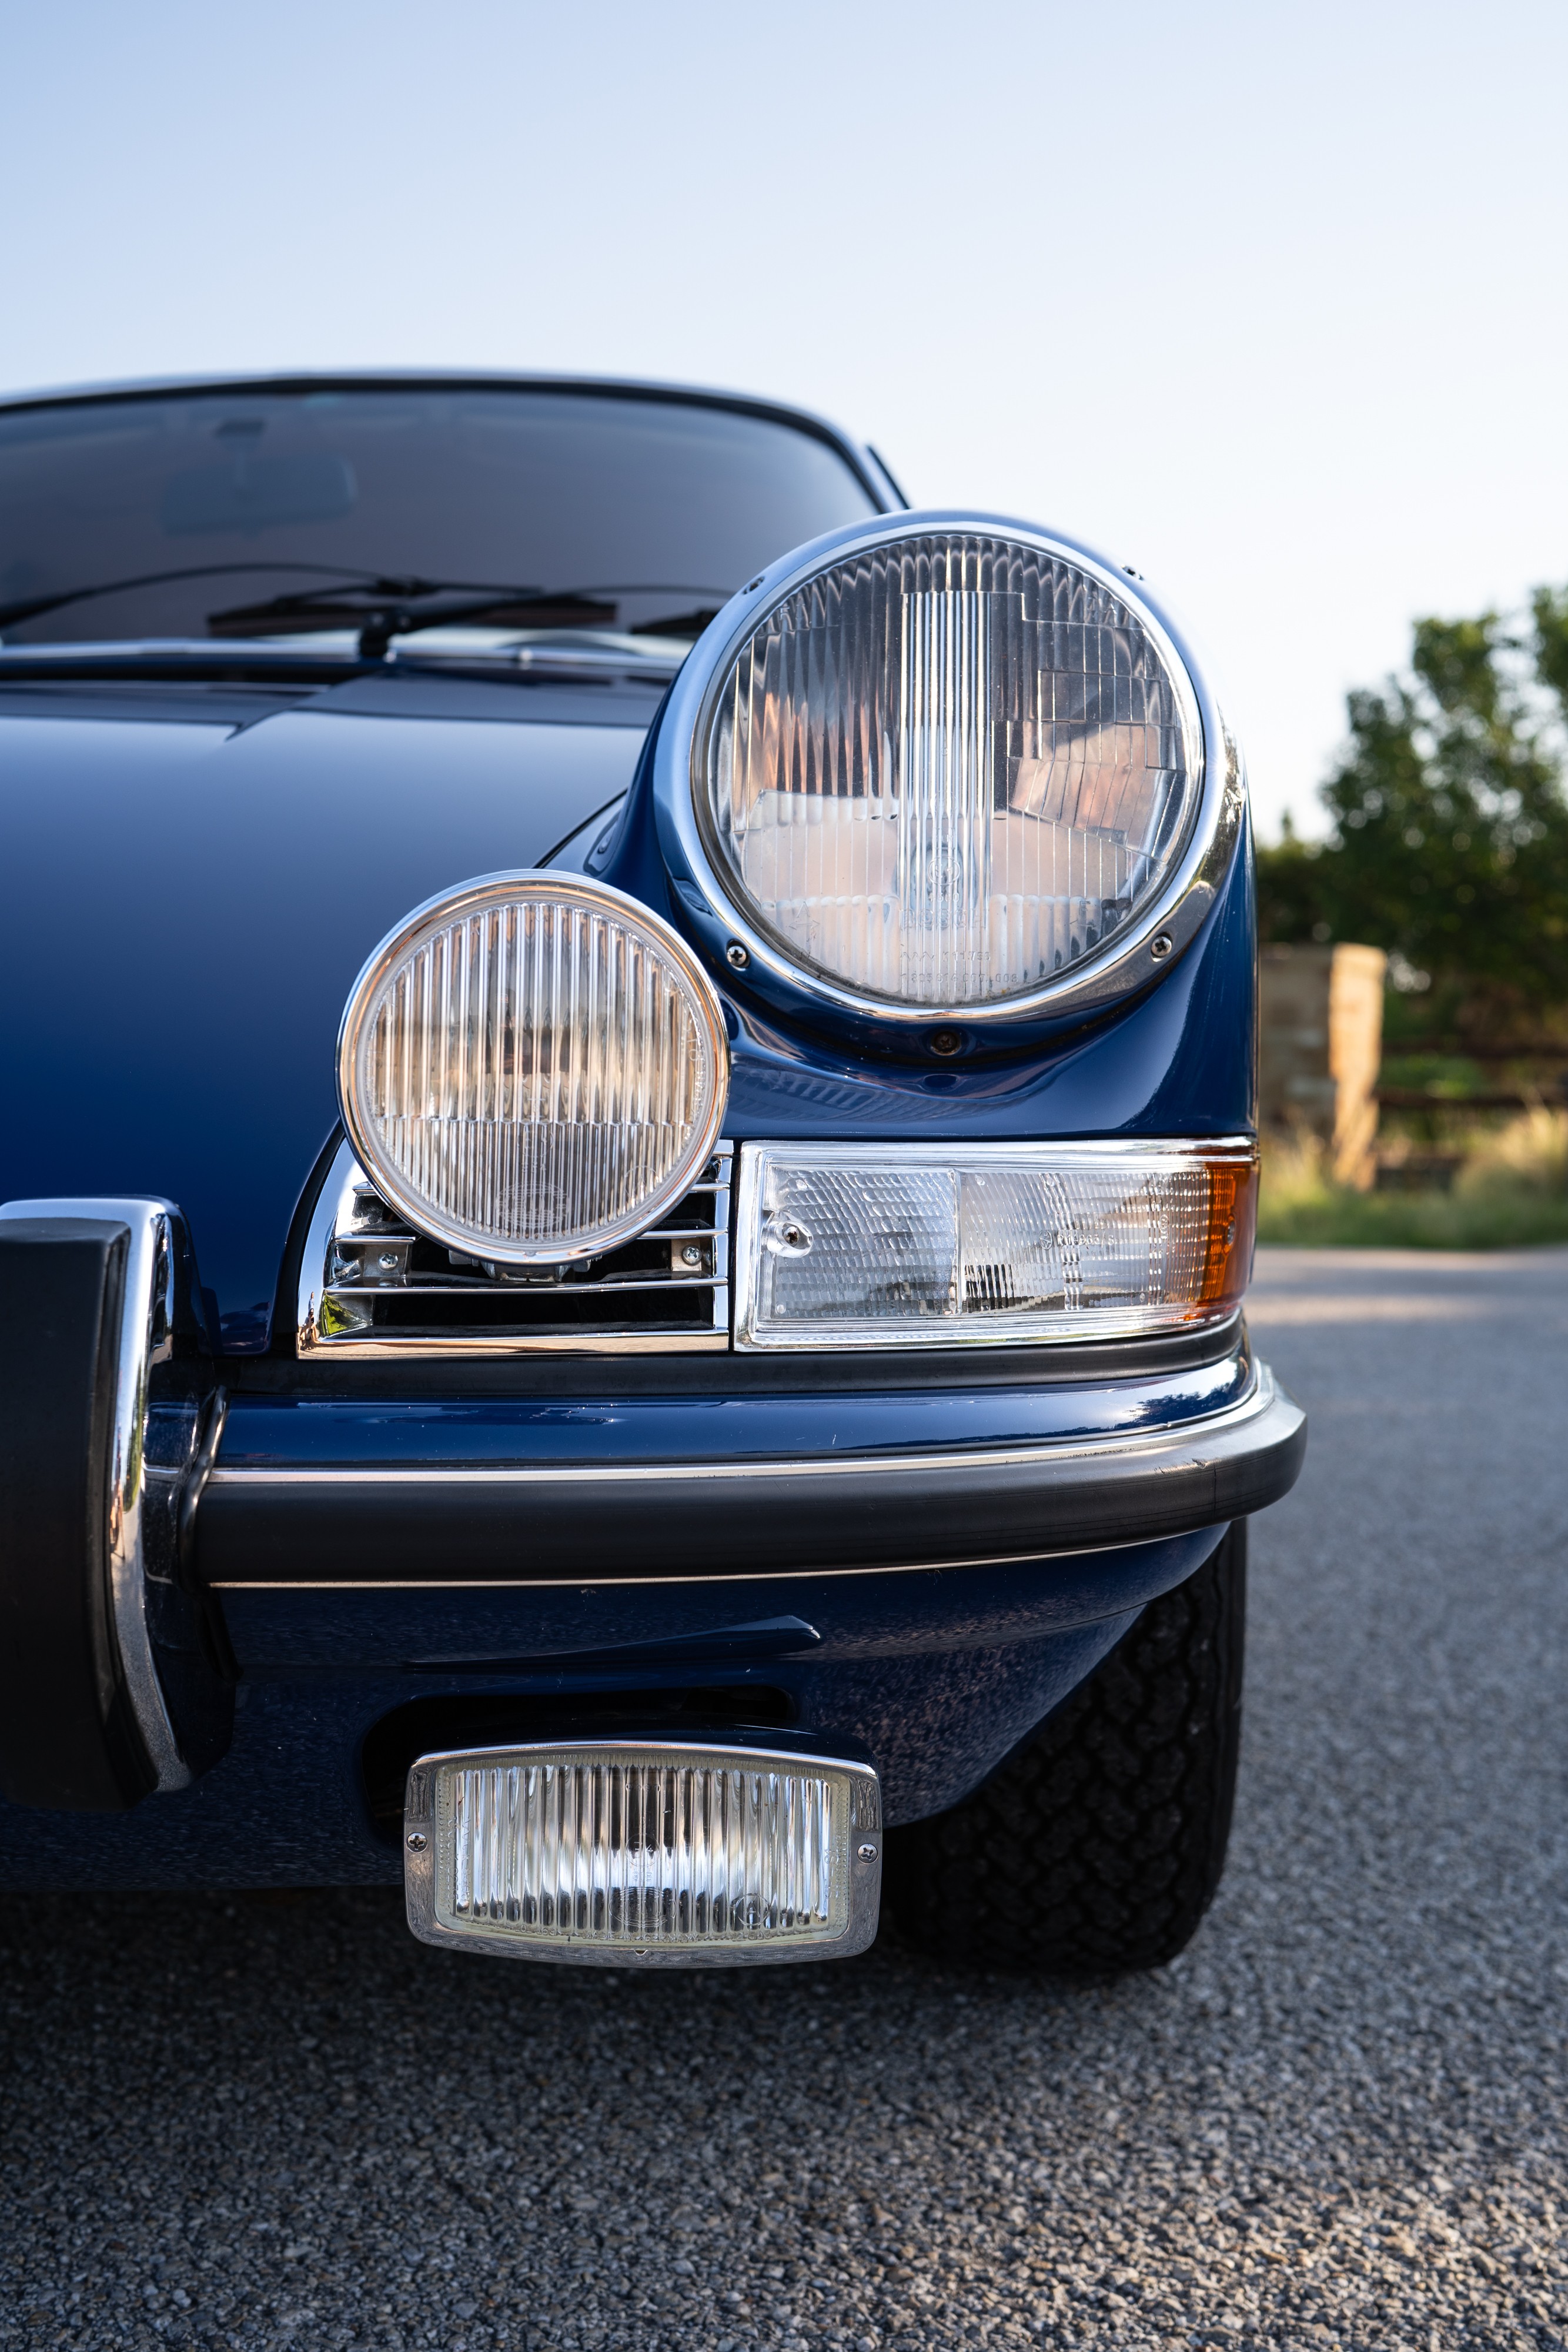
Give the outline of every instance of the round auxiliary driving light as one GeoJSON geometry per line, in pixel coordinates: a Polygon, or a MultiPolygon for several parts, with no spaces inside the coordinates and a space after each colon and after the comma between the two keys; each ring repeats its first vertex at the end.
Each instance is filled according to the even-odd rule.
{"type": "Polygon", "coordinates": [[[1042,1002],[1071,974],[1120,946],[1162,900],[1191,838],[1204,784],[1205,740],[1194,683],[1171,636],[1129,581],[1081,551],[1036,534],[904,519],[781,583],[774,601],[752,619],[706,694],[693,751],[692,790],[707,856],[726,893],[764,941],[805,978],[862,1004],[989,1015],[1042,1002]]]}
{"type": "Polygon", "coordinates": [[[417,908],[372,954],[347,1003],[339,1042],[339,1092],[345,1129],[362,1166],[384,1198],[421,1232],[467,1255],[511,1265],[568,1262],[605,1253],[654,1223],[699,1175],[719,1133],[727,1097],[729,1058],[722,1010],[711,982],[674,931],[635,900],[600,884],[545,872],[486,876],[417,908]]]}

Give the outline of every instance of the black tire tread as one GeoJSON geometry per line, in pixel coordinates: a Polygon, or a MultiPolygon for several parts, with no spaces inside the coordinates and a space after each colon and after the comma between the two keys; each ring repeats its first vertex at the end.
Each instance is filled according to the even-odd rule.
{"type": "Polygon", "coordinates": [[[1189,1941],[1218,1888],[1224,1867],[1239,1762],[1246,1580],[1246,1521],[1238,1522],[1194,1577],[1150,1603],[1103,1662],[967,1802],[936,1818],[891,1832],[885,1856],[887,1899],[904,1938],[946,1960],[1092,1981],[1168,1963],[1189,1941]]]}

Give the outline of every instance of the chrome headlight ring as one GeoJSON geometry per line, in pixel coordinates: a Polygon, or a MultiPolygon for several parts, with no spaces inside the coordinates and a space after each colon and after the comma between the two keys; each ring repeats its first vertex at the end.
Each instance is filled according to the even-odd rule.
{"type": "Polygon", "coordinates": [[[671,689],[653,753],[653,798],[661,851],[681,911],[712,961],[784,1008],[806,1002],[866,1037],[903,1036],[912,1045],[939,1024],[1005,1043],[1009,1033],[1055,1027],[1098,1013],[1138,992],[1167,970],[1192,941],[1216,903],[1241,834],[1247,792],[1240,751],[1178,629],[1140,585],[1077,541],[995,517],[961,509],[905,512],[831,533],[780,560],[728,603],[695,649],[671,689]],[[708,837],[706,762],[720,696],[747,645],[774,611],[828,573],[908,541],[934,537],[985,538],[1070,565],[1133,614],[1187,703],[1195,788],[1185,828],[1158,885],[1099,946],[1052,976],[1014,992],[951,1003],[912,1000],[853,986],[797,954],[756,913],[708,837]]]}

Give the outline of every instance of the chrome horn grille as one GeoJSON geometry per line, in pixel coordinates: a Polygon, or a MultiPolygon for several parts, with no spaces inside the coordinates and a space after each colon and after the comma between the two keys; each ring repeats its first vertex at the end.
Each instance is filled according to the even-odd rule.
{"type": "Polygon", "coordinates": [[[695,1183],[650,1230],[592,1261],[559,1266],[511,1268],[451,1250],[415,1232],[385,1202],[344,1142],[322,1188],[304,1249],[297,1318],[297,1350],[303,1355],[511,1355],[538,1352],[672,1352],[726,1349],[729,1345],[731,1143],[717,1145],[695,1183]]]}

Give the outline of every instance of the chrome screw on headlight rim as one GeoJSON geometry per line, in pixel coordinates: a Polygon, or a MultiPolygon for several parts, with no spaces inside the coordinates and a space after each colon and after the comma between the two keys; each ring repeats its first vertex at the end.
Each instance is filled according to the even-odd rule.
{"type": "Polygon", "coordinates": [[[417,908],[372,954],[348,1001],[339,1041],[339,1093],[346,1133],[380,1193],[419,1231],[457,1251],[506,1265],[567,1264],[612,1249],[643,1231],[687,1190],[719,1136],[728,1089],[728,1051],[722,1006],[701,964],[667,924],[625,894],[579,877],[530,871],[482,877],[417,908]]]}
{"type": "Polygon", "coordinates": [[[1189,941],[1214,902],[1239,834],[1244,795],[1239,753],[1173,627],[1128,576],[1071,542],[994,518],[908,514],[834,534],[779,563],[722,613],[674,687],[654,755],[660,840],[683,901],[715,952],[842,1012],[904,1024],[953,1015],[986,1027],[1108,1003],[1147,981],[1189,941]]]}

